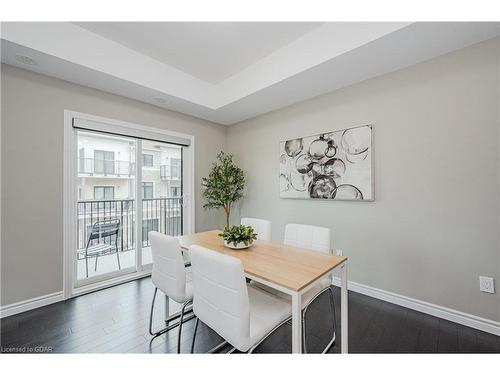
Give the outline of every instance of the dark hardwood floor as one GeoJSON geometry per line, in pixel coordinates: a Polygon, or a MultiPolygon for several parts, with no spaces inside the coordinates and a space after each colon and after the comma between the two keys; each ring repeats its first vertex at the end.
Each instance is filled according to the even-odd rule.
{"type": "MultiPolygon", "coordinates": [[[[131,282],[6,318],[1,319],[1,352],[108,353],[171,353],[176,351],[177,329],[152,340],[148,332],[148,318],[153,289],[150,277],[131,282]]],[[[500,337],[352,292],[349,292],[349,353],[500,353],[500,337]]],[[[307,345],[309,352],[318,352],[328,341],[331,331],[329,319],[325,319],[328,312],[328,297],[317,301],[309,310],[307,345]]],[[[266,340],[255,352],[261,353],[291,353],[291,326],[284,325],[266,340]]],[[[205,325],[200,324],[195,343],[195,352],[204,352],[222,341],[220,337],[205,325]]],[[[194,326],[194,319],[183,325],[181,353],[189,353],[194,326]]],[[[337,327],[337,341],[331,350],[332,354],[340,351],[340,290],[335,288],[337,327]]],[[[155,328],[162,327],[163,306],[159,299],[155,312],[155,328]]]]}

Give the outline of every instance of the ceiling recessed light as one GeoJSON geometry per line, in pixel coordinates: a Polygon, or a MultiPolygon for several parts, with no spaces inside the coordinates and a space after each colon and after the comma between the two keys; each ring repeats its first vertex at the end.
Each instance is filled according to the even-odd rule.
{"type": "Polygon", "coordinates": [[[15,59],[20,62],[27,65],[37,65],[37,62],[29,56],[21,55],[20,56],[19,54],[15,56],[15,59]]]}
{"type": "Polygon", "coordinates": [[[154,97],[156,98],[151,99],[155,102],[159,104],[163,104],[167,101],[163,98],[159,97],[154,97]]]}

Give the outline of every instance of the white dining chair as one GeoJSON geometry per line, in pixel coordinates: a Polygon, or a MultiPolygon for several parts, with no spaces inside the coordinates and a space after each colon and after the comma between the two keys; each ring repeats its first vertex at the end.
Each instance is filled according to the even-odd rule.
{"type": "MultiPolygon", "coordinates": [[[[318,251],[325,253],[331,253],[331,232],[329,228],[309,225],[297,224],[287,224],[285,228],[284,240],[284,244],[296,247],[318,251]]],[[[334,304],[333,291],[331,287],[332,281],[331,276],[327,276],[316,283],[316,285],[302,295],[303,352],[307,353],[306,339],[307,337],[306,314],[309,307],[319,296],[328,291],[330,300],[332,323],[332,336],[327,346],[323,349],[323,353],[327,352],[335,342],[336,332],[335,311],[334,304]]],[[[252,285],[285,299],[290,300],[290,296],[260,283],[252,283],[252,285]]]]}
{"type": "MultiPolygon", "coordinates": [[[[330,229],[324,227],[300,224],[287,224],[285,227],[284,244],[302,248],[314,250],[329,254],[332,252],[331,241],[331,233],[330,229]]],[[[303,304],[302,310],[303,336],[303,342],[304,352],[307,353],[306,342],[307,327],[306,326],[306,314],[309,306],[323,293],[328,292],[330,301],[332,322],[332,338],[322,352],[327,352],[335,341],[336,330],[335,313],[333,291],[331,287],[332,281],[332,277],[328,276],[319,281],[314,287],[302,296],[303,304]]]]}
{"type": "Polygon", "coordinates": [[[253,218],[241,218],[241,225],[251,226],[257,234],[257,239],[261,240],[271,241],[271,221],[261,219],[253,218]]]}
{"type": "Polygon", "coordinates": [[[213,251],[193,244],[189,250],[192,266],[194,290],[193,309],[196,319],[191,350],[193,352],[199,319],[222,337],[225,341],[210,350],[209,354],[215,352],[227,343],[233,346],[230,352],[237,350],[250,353],[266,338],[278,328],[289,320],[291,315],[291,304],[287,301],[247,284],[245,278],[243,266],[239,259],[213,251]]]}
{"type": "Polygon", "coordinates": [[[287,224],[285,227],[284,240],[284,244],[296,247],[324,252],[325,253],[331,253],[331,233],[329,228],[322,227],[318,226],[298,224],[287,224]]]}
{"type": "MultiPolygon", "coordinates": [[[[246,225],[252,226],[257,234],[257,239],[262,240],[271,241],[271,222],[267,220],[252,218],[241,218],[241,225],[246,225]]],[[[250,280],[250,285],[266,290],[266,286],[254,280],[250,280]]]]}
{"type": "Polygon", "coordinates": [[[151,245],[153,266],[152,271],[152,281],[155,287],[151,308],[149,327],[150,334],[156,337],[178,326],[178,333],[177,352],[180,353],[180,347],[182,327],[183,323],[193,318],[193,314],[185,316],[185,314],[191,312],[191,308],[193,293],[193,287],[190,269],[185,266],[181,248],[176,238],[157,232],[153,231],[149,233],[149,238],[151,245]],[[180,312],[171,316],[167,322],[167,327],[157,332],[152,331],[153,314],[155,301],[158,289],[162,292],[169,298],[182,305],[180,312]],[[174,319],[179,319],[176,323],[170,324],[174,319]]]}

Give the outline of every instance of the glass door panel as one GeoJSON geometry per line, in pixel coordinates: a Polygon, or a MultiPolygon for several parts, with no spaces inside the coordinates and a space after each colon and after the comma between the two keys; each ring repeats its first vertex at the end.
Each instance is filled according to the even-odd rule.
{"type": "Polygon", "coordinates": [[[78,198],[77,206],[76,285],[81,285],[110,278],[122,274],[136,271],[136,231],[135,227],[136,205],[136,140],[125,137],[114,136],[93,132],[77,131],[78,155],[77,170],[78,198]]]}
{"type": "Polygon", "coordinates": [[[150,231],[156,231],[173,236],[179,236],[183,234],[182,175],[182,147],[161,142],[142,140],[142,179],[141,183],[142,205],[142,265],[146,266],[152,262],[149,234],[150,231]]]}

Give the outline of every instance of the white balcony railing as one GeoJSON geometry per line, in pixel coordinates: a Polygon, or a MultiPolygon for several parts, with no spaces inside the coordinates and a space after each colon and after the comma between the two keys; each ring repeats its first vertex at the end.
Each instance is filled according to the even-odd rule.
{"type": "Polygon", "coordinates": [[[107,160],[91,158],[79,158],[78,165],[78,174],[97,175],[102,175],[107,176],[111,175],[118,176],[131,176],[135,175],[135,163],[127,161],[123,161],[107,160]]]}

